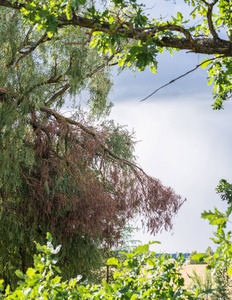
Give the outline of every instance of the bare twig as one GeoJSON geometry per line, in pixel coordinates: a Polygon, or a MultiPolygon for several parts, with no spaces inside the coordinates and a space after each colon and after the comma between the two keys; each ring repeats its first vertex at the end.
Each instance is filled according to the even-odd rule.
{"type": "Polygon", "coordinates": [[[180,79],[193,72],[203,65],[204,64],[210,61],[212,61],[220,58],[227,57],[223,55],[224,56],[215,57],[211,59],[209,59],[199,64],[194,68],[178,77],[174,79],[162,86],[157,89],[146,97],[143,99],[139,101],[142,102],[146,100],[156,93],[157,92],[163,88],[171,84],[180,79]]]}

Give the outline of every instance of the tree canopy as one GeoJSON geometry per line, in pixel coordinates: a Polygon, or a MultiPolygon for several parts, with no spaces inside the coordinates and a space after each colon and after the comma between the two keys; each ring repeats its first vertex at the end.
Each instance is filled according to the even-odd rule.
{"type": "MultiPolygon", "coordinates": [[[[80,11],[81,16],[92,7],[94,3],[70,3],[67,9],[67,3],[51,2],[26,3],[0,1],[0,175],[0,273],[6,283],[13,282],[12,275],[16,269],[21,269],[23,273],[32,264],[35,247],[34,240],[44,242],[47,230],[53,233],[55,242],[63,244],[59,262],[63,276],[70,277],[80,273],[85,277],[92,267],[99,265],[99,256],[102,250],[120,241],[122,230],[128,221],[138,215],[143,218],[144,226],[151,233],[172,228],[172,219],[185,201],[171,189],[162,185],[160,181],[147,175],[137,163],[133,152],[136,141],[131,133],[124,127],[104,119],[111,107],[107,97],[112,84],[110,77],[110,69],[116,62],[117,55],[112,51],[101,51],[92,45],[92,29],[86,34],[86,28],[69,23],[60,25],[59,19],[64,17],[69,22],[80,11]],[[29,12],[29,7],[34,7],[35,13],[29,12]],[[67,114],[68,104],[72,113],[67,114]]],[[[118,52],[125,45],[125,40],[121,43],[119,38],[118,43],[118,52]]],[[[105,41],[96,36],[98,41],[105,41]]],[[[99,22],[97,16],[94,22],[99,22]]]]}
{"type": "MultiPolygon", "coordinates": [[[[18,10],[21,12],[25,21],[33,25],[41,32],[41,37],[34,41],[33,45],[26,45],[21,49],[22,53],[18,58],[32,51],[47,38],[52,39],[61,31],[71,28],[85,29],[85,38],[76,35],[71,40],[66,38],[64,43],[88,45],[92,48],[96,47],[100,53],[114,56],[113,61],[122,67],[135,67],[143,71],[148,65],[154,73],[157,67],[157,55],[165,48],[171,53],[173,49],[180,50],[188,50],[189,52],[205,54],[209,56],[199,66],[208,67],[209,84],[213,82],[214,109],[221,109],[224,101],[230,98],[232,89],[231,85],[232,25],[232,17],[231,4],[229,0],[216,0],[212,1],[200,0],[182,0],[184,5],[192,7],[192,12],[188,16],[184,16],[179,11],[176,16],[162,16],[157,19],[150,17],[142,4],[134,0],[91,1],[85,0],[61,1],[48,0],[40,1],[20,1],[1,0],[0,5],[18,10]]],[[[13,63],[18,64],[17,60],[13,63]]]]}
{"type": "Polygon", "coordinates": [[[172,228],[172,219],[184,201],[170,188],[164,187],[160,181],[149,176],[137,165],[133,151],[136,142],[127,129],[103,118],[109,112],[111,105],[108,100],[108,94],[111,87],[110,72],[112,66],[118,65],[121,70],[128,68],[142,70],[149,66],[152,72],[157,72],[158,55],[165,49],[171,53],[175,50],[186,50],[190,52],[205,54],[209,57],[196,67],[208,67],[209,83],[213,83],[214,109],[222,108],[223,102],[231,97],[232,16],[231,3],[227,0],[183,0],[183,4],[192,7],[192,11],[187,18],[178,12],[176,16],[154,18],[148,15],[143,5],[134,0],[95,1],[91,0],[19,0],[0,0],[0,226],[0,252],[1,276],[8,282],[13,271],[19,268],[24,272],[31,263],[35,247],[33,241],[43,242],[47,231],[52,232],[56,243],[63,244],[60,260],[62,275],[75,276],[77,272],[84,274],[96,264],[98,255],[101,249],[119,241],[121,232],[127,221],[138,215],[143,217],[145,226],[152,233],[172,228]],[[76,113],[67,116],[67,103],[76,113]],[[82,107],[87,107],[88,115],[82,107]]]}

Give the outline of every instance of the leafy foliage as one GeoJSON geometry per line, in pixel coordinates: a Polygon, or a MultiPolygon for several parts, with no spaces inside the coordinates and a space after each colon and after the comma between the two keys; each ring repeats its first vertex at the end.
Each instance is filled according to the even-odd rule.
{"type": "Polygon", "coordinates": [[[189,258],[189,263],[192,264],[205,264],[207,263],[203,260],[197,260],[192,257],[197,257],[197,251],[192,251],[189,258]]]}
{"type": "MultiPolygon", "coordinates": [[[[47,235],[48,240],[47,245],[42,246],[36,242],[36,247],[40,254],[34,256],[34,268],[29,268],[25,275],[17,271],[17,275],[21,278],[15,291],[10,291],[9,285],[2,296],[2,299],[10,300],[17,299],[77,299],[152,299],[166,299],[170,298],[175,299],[197,299],[189,292],[183,289],[184,281],[179,272],[179,266],[184,260],[183,256],[173,260],[164,256],[160,257],[156,257],[154,252],[148,253],[149,245],[140,246],[131,253],[125,253],[126,259],[124,263],[120,264],[116,258],[110,258],[107,264],[113,264],[118,267],[114,275],[114,281],[110,285],[103,281],[103,285],[98,285],[92,286],[88,284],[77,284],[81,277],[80,275],[70,281],[62,282],[60,276],[55,274],[61,272],[55,265],[57,260],[51,257],[59,252],[60,247],[54,248],[51,243],[52,239],[50,234],[47,235]]],[[[196,292],[196,297],[200,293],[196,292]]]]}
{"type": "Polygon", "coordinates": [[[61,282],[61,277],[57,275],[54,276],[55,273],[60,273],[60,269],[55,266],[57,260],[51,256],[58,253],[61,247],[53,248],[52,242],[52,238],[50,234],[47,235],[48,240],[47,245],[42,246],[37,242],[36,247],[40,254],[34,256],[34,268],[29,268],[25,274],[17,270],[17,275],[21,280],[19,283],[17,288],[12,293],[10,290],[10,286],[7,286],[3,299],[42,299],[81,299],[77,290],[73,289],[76,284],[81,277],[80,276],[67,282],[61,282]]]}
{"type": "Polygon", "coordinates": [[[62,32],[70,28],[87,29],[88,39],[80,41],[78,37],[74,37],[74,43],[82,43],[96,49],[102,55],[112,55],[114,59],[114,64],[118,64],[122,68],[136,68],[142,71],[149,65],[152,72],[156,72],[157,66],[157,54],[162,52],[165,47],[171,54],[173,49],[183,49],[214,56],[203,61],[200,65],[204,68],[208,65],[208,72],[209,84],[213,83],[214,109],[222,109],[224,101],[230,98],[232,93],[231,80],[231,61],[232,17],[230,1],[226,0],[205,1],[197,0],[183,0],[185,4],[193,8],[187,19],[181,12],[177,12],[176,16],[153,18],[148,15],[144,6],[135,0],[123,0],[101,1],[104,5],[97,5],[96,1],[77,0],[61,1],[47,0],[39,1],[35,0],[21,1],[1,0],[0,5],[20,10],[25,22],[34,26],[41,32],[45,32],[46,37],[53,40],[62,32]]]}
{"type": "Polygon", "coordinates": [[[193,256],[193,259],[198,260],[204,260],[209,263],[208,268],[211,269],[213,268],[218,269],[222,268],[227,270],[229,276],[232,276],[232,247],[231,234],[232,234],[231,230],[227,230],[230,216],[232,211],[232,207],[230,201],[230,196],[231,190],[229,193],[229,187],[231,186],[226,180],[221,180],[219,185],[216,190],[221,194],[222,199],[228,201],[228,207],[225,213],[221,212],[216,208],[212,211],[204,211],[202,214],[202,218],[207,219],[211,225],[217,226],[217,230],[214,233],[214,238],[211,238],[217,246],[217,249],[211,256],[207,257],[207,254],[197,254],[193,256]]]}
{"type": "Polygon", "coordinates": [[[88,47],[90,36],[81,27],[61,25],[59,18],[64,13],[70,14],[83,9],[85,2],[77,1],[67,3],[53,1],[18,3],[12,3],[15,8],[0,4],[0,60],[1,64],[0,81],[0,240],[0,273],[6,283],[16,284],[14,270],[19,269],[24,273],[32,265],[35,248],[34,239],[43,244],[48,231],[53,234],[55,244],[63,244],[62,250],[59,255],[59,265],[64,279],[71,277],[80,272],[85,280],[87,275],[90,280],[94,279],[94,269],[99,268],[104,260],[104,251],[121,241],[121,233],[126,223],[139,213],[143,218],[145,227],[152,233],[172,228],[172,219],[184,201],[170,188],[164,187],[160,181],[147,175],[137,164],[133,152],[136,141],[126,128],[104,120],[112,105],[108,100],[108,94],[112,84],[110,77],[110,65],[115,63],[114,55],[98,53],[97,49],[88,47]],[[68,117],[61,112],[67,111],[67,105],[75,112],[68,117]],[[67,10],[67,5],[73,6],[67,10]],[[87,97],[87,101],[80,100],[87,97]]]}
{"type": "Polygon", "coordinates": [[[220,193],[220,196],[223,201],[226,200],[229,206],[232,201],[232,185],[225,180],[226,179],[221,179],[218,186],[216,190],[219,195],[220,193]]]}
{"type": "Polygon", "coordinates": [[[231,279],[227,272],[227,269],[223,267],[222,267],[218,269],[217,269],[214,275],[214,284],[215,282],[214,292],[212,296],[211,297],[212,300],[229,300],[231,297],[231,286],[232,284],[231,279]]]}

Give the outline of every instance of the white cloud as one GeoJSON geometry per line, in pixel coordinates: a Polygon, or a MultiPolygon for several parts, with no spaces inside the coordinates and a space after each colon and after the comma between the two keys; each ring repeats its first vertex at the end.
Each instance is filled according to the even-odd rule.
{"type": "Polygon", "coordinates": [[[223,111],[212,112],[210,95],[201,99],[197,93],[195,97],[160,99],[154,101],[140,103],[135,101],[124,101],[116,102],[112,112],[111,117],[121,124],[128,124],[130,129],[134,128],[137,140],[141,140],[136,149],[136,153],[139,157],[138,162],[148,174],[160,179],[166,185],[173,187],[176,192],[187,198],[187,202],[183,206],[175,219],[173,231],[173,235],[164,232],[156,237],[149,236],[141,233],[135,237],[145,241],[157,239],[162,242],[161,246],[155,245],[155,250],[164,250],[168,252],[197,250],[203,251],[212,244],[209,240],[213,229],[206,221],[201,219],[200,215],[203,210],[211,209],[215,206],[223,209],[225,206],[215,192],[215,188],[221,178],[225,178],[232,181],[231,167],[232,163],[231,153],[232,147],[231,137],[232,133],[232,120],[230,116],[232,112],[231,104],[223,111]]]}

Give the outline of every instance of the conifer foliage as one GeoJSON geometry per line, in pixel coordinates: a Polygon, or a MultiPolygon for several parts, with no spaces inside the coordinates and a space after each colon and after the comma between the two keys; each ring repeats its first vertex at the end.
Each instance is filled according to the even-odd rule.
{"type": "Polygon", "coordinates": [[[101,248],[112,245],[120,240],[120,234],[126,223],[137,215],[142,216],[146,228],[152,233],[172,228],[172,219],[184,201],[170,188],[164,187],[160,181],[149,176],[137,165],[133,153],[135,141],[127,130],[111,121],[102,121],[98,124],[96,120],[108,113],[111,105],[107,99],[111,84],[109,72],[113,56],[99,54],[96,50],[85,47],[86,34],[84,30],[76,27],[63,28],[55,35],[50,35],[45,31],[38,31],[36,23],[26,24],[17,10],[2,6],[0,10],[0,69],[0,240],[0,273],[6,283],[12,282],[13,270],[20,268],[24,273],[32,261],[32,256],[35,247],[33,241],[43,242],[47,231],[52,232],[55,241],[63,245],[59,260],[63,276],[75,276],[78,272],[85,276],[86,272],[96,265],[101,248]],[[69,116],[61,112],[66,108],[65,99],[76,112],[69,116]],[[88,114],[79,108],[82,102],[76,100],[87,97],[88,114]]]}

